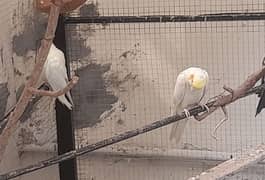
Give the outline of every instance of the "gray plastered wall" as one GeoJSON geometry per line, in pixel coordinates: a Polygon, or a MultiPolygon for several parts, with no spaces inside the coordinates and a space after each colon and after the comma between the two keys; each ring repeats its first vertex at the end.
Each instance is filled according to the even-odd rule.
{"type": "MultiPolygon", "coordinates": [[[[0,89],[1,97],[0,112],[1,118],[11,109],[12,109],[20,96],[26,82],[35,64],[36,50],[40,44],[40,40],[44,34],[47,22],[47,15],[36,11],[33,4],[34,0],[1,0],[0,5],[0,21],[1,25],[0,34],[0,89]]],[[[36,146],[40,149],[50,143],[56,143],[56,127],[55,120],[54,99],[46,97],[42,98],[36,98],[32,100],[21,118],[16,131],[12,136],[10,140],[4,156],[4,159],[0,165],[0,174],[10,170],[34,163],[54,155],[56,153],[30,152],[22,152],[24,146],[30,144],[36,146]]],[[[16,179],[58,179],[58,170],[56,164],[55,167],[48,168],[29,175],[22,176],[16,179]]]]}

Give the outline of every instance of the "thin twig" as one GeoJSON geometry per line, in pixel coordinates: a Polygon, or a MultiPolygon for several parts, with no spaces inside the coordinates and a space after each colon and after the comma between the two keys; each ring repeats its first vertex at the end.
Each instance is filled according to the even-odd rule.
{"type": "MultiPolygon", "coordinates": [[[[52,43],[53,37],[54,37],[60,11],[60,6],[59,6],[52,4],[51,6],[51,10],[49,16],[48,23],[46,31],[44,38],[41,42],[41,45],[38,51],[37,57],[37,61],[29,79],[26,84],[21,96],[16,105],[14,111],[9,115],[7,124],[3,130],[0,137],[0,162],[2,161],[4,153],[10,137],[15,130],[17,126],[17,123],[24,111],[32,97],[32,95],[28,90],[29,87],[35,87],[36,84],[39,78],[41,73],[51,45],[52,43]]],[[[61,4],[59,0],[55,0],[57,4],[61,4]]]]}
{"type": "Polygon", "coordinates": [[[211,134],[212,137],[216,140],[217,140],[217,134],[216,136],[217,132],[217,131],[221,126],[224,122],[228,120],[228,115],[227,111],[226,106],[223,106],[221,107],[222,111],[223,112],[225,117],[219,121],[219,122],[216,126],[211,134]]]}
{"type": "Polygon", "coordinates": [[[41,96],[45,96],[56,97],[60,96],[64,94],[74,87],[75,83],[76,85],[79,79],[80,78],[76,76],[75,75],[69,83],[68,83],[66,87],[60,90],[56,91],[52,91],[40,90],[32,87],[28,89],[32,94],[41,96]]]}

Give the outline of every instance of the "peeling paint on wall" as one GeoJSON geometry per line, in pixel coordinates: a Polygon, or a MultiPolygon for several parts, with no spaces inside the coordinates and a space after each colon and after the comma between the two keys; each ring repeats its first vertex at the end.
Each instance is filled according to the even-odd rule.
{"type": "MultiPolygon", "coordinates": [[[[72,49],[68,49],[68,52],[71,52],[71,57],[73,57],[75,58],[70,60],[72,61],[76,61],[83,58],[88,57],[89,57],[91,53],[91,49],[90,47],[86,45],[86,40],[84,37],[86,36],[82,36],[80,32],[79,30],[78,32],[78,27],[74,26],[67,26],[67,32],[71,32],[70,33],[68,41],[70,41],[71,47],[77,47],[77,48],[74,52],[72,49]]],[[[89,27],[87,27],[87,31],[86,31],[89,35],[91,32],[91,28],[89,27]]]]}
{"type": "Polygon", "coordinates": [[[105,65],[91,64],[86,67],[79,70],[75,73],[80,77],[79,86],[74,88],[72,92],[73,94],[74,101],[79,103],[74,107],[75,124],[77,128],[89,127],[93,126],[101,121],[100,117],[102,113],[111,109],[113,104],[118,101],[118,98],[107,91],[105,86],[105,82],[102,75],[110,69],[110,64],[105,65]]]}
{"type": "Polygon", "coordinates": [[[29,105],[29,110],[26,110],[27,114],[25,115],[23,120],[26,119],[30,119],[21,124],[21,128],[18,132],[18,137],[19,139],[17,143],[23,150],[23,146],[27,144],[31,144],[39,146],[47,145],[47,143],[57,142],[56,141],[56,131],[55,112],[51,110],[54,109],[54,98],[48,97],[43,97],[29,105]],[[42,113],[45,112],[47,113],[42,113]]]}
{"type": "MultiPolygon", "coordinates": [[[[81,59],[85,58],[90,59],[91,52],[92,52],[91,48],[88,44],[86,39],[90,36],[92,36],[95,31],[95,30],[91,24],[82,24],[80,25],[68,25],[66,28],[66,33],[69,33],[68,39],[68,43],[69,43],[71,47],[78,47],[74,50],[73,48],[72,49],[68,49],[68,53],[69,51],[71,56],[71,61],[78,61],[81,59]]],[[[81,17],[86,16],[98,16],[100,15],[98,9],[98,3],[90,2],[81,7],[79,10],[79,13],[81,17]]],[[[103,24],[102,27],[105,28],[103,27],[107,24],[103,24]]]]}
{"type": "Polygon", "coordinates": [[[97,1],[96,3],[93,2],[86,4],[81,7],[80,10],[80,16],[99,16],[98,5],[99,5],[97,1]]]}
{"type": "Polygon", "coordinates": [[[18,134],[18,136],[20,140],[17,142],[19,143],[18,146],[21,145],[25,145],[35,143],[37,142],[36,136],[35,138],[33,132],[28,129],[24,128],[21,128],[18,134]]]}
{"type": "MultiPolygon", "coordinates": [[[[19,56],[25,56],[29,50],[36,50],[40,43],[40,41],[43,36],[46,29],[47,23],[47,18],[45,17],[41,14],[37,12],[32,13],[34,14],[30,14],[24,15],[23,22],[24,26],[24,30],[20,33],[14,36],[13,39],[13,51],[19,56]]],[[[16,16],[16,13],[14,13],[13,16],[16,16]]]]}

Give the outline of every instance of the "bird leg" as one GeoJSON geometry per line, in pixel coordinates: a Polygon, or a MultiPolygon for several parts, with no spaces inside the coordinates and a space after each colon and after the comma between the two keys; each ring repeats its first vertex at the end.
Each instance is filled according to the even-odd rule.
{"type": "MultiPolygon", "coordinates": [[[[208,110],[207,108],[205,113],[204,111],[203,113],[199,115],[200,114],[194,115],[194,119],[198,121],[202,121],[204,119],[217,109],[218,108],[213,106],[209,108],[207,105],[208,110]]],[[[204,105],[203,108],[205,107],[206,108],[204,105]]]]}
{"type": "Polygon", "coordinates": [[[216,140],[217,140],[217,136],[216,133],[217,131],[224,122],[228,120],[228,115],[227,110],[225,106],[221,106],[221,108],[225,116],[224,118],[219,121],[214,130],[211,134],[212,137],[216,140]]]}
{"type": "MultiPolygon", "coordinates": [[[[217,109],[219,108],[215,106],[213,106],[209,107],[204,104],[202,105],[200,104],[201,107],[206,109],[206,112],[204,112],[199,115],[200,114],[194,115],[195,120],[200,121],[201,121],[211,114],[212,113],[217,109]]],[[[207,100],[206,104],[212,101],[216,101],[217,99],[222,97],[224,95],[225,91],[223,91],[223,92],[216,96],[212,97],[211,98],[207,100]]]]}
{"type": "Polygon", "coordinates": [[[216,101],[217,99],[222,97],[225,93],[225,91],[224,91],[218,95],[212,97],[207,100],[207,103],[211,101],[216,101]]]}
{"type": "Polygon", "coordinates": [[[203,114],[198,115],[200,114],[194,115],[194,118],[198,121],[200,121],[204,119],[209,115],[217,109],[214,107],[210,107],[210,108],[206,105],[210,100],[211,99],[209,99],[206,104],[200,104],[199,105],[202,109],[206,109],[207,110],[201,113],[203,114]]]}
{"type": "Polygon", "coordinates": [[[45,96],[56,97],[60,96],[64,94],[74,87],[75,83],[76,85],[79,79],[79,77],[75,76],[74,76],[71,81],[67,84],[67,86],[62,89],[57,91],[54,91],[40,90],[32,87],[28,88],[28,92],[29,90],[32,94],[36,95],[45,96]]]}

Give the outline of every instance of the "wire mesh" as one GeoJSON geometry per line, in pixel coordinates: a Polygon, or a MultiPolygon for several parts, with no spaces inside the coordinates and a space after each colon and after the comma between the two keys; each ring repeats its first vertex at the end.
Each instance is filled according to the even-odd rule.
{"type": "MultiPolygon", "coordinates": [[[[90,0],[85,7],[83,7],[82,15],[91,15],[112,16],[126,16],[133,15],[131,16],[150,15],[184,15],[207,14],[224,13],[247,12],[264,12],[265,4],[264,6],[264,1],[260,0],[233,0],[235,1],[225,0],[222,1],[218,0],[161,0],[147,0],[143,1],[139,0],[130,1],[126,0],[110,0],[106,1],[102,0],[90,0]],[[91,9],[89,12],[84,10],[86,6],[91,9]]],[[[72,15],[80,15],[77,13],[72,13],[72,15]]]]}
{"type": "MultiPolygon", "coordinates": [[[[220,93],[224,84],[235,88],[251,73],[261,67],[261,62],[264,56],[265,40],[265,21],[254,21],[201,22],[135,23],[101,24],[67,24],[67,38],[68,56],[71,61],[71,71],[80,76],[79,84],[73,90],[73,96],[75,103],[75,108],[73,114],[76,130],[76,144],[77,148],[128,130],[134,129],[170,115],[173,90],[177,74],[184,69],[191,66],[199,66],[206,69],[210,75],[209,92],[204,100],[220,93]]],[[[97,156],[85,156],[78,159],[78,169],[79,179],[186,179],[203,171],[252,147],[264,142],[264,136],[262,114],[256,118],[254,117],[257,101],[257,97],[253,96],[239,101],[228,107],[229,119],[217,132],[217,142],[210,135],[215,126],[223,116],[221,112],[216,112],[202,122],[189,121],[182,138],[180,147],[169,141],[170,126],[139,136],[105,149],[97,156]],[[116,153],[122,153],[122,157],[110,156],[116,153]],[[138,159],[134,158],[137,153],[138,159]]],[[[183,14],[188,15],[208,13],[237,12],[264,12],[265,3],[257,0],[241,1],[150,1],[113,1],[99,1],[87,3],[87,12],[95,12],[89,15],[123,16],[128,15],[160,15],[171,14],[176,15],[183,14]]],[[[232,179],[264,179],[264,168],[262,164],[257,168],[251,168],[231,178],[232,179]]],[[[87,15],[85,9],[80,8],[81,15],[87,15]]]]}

